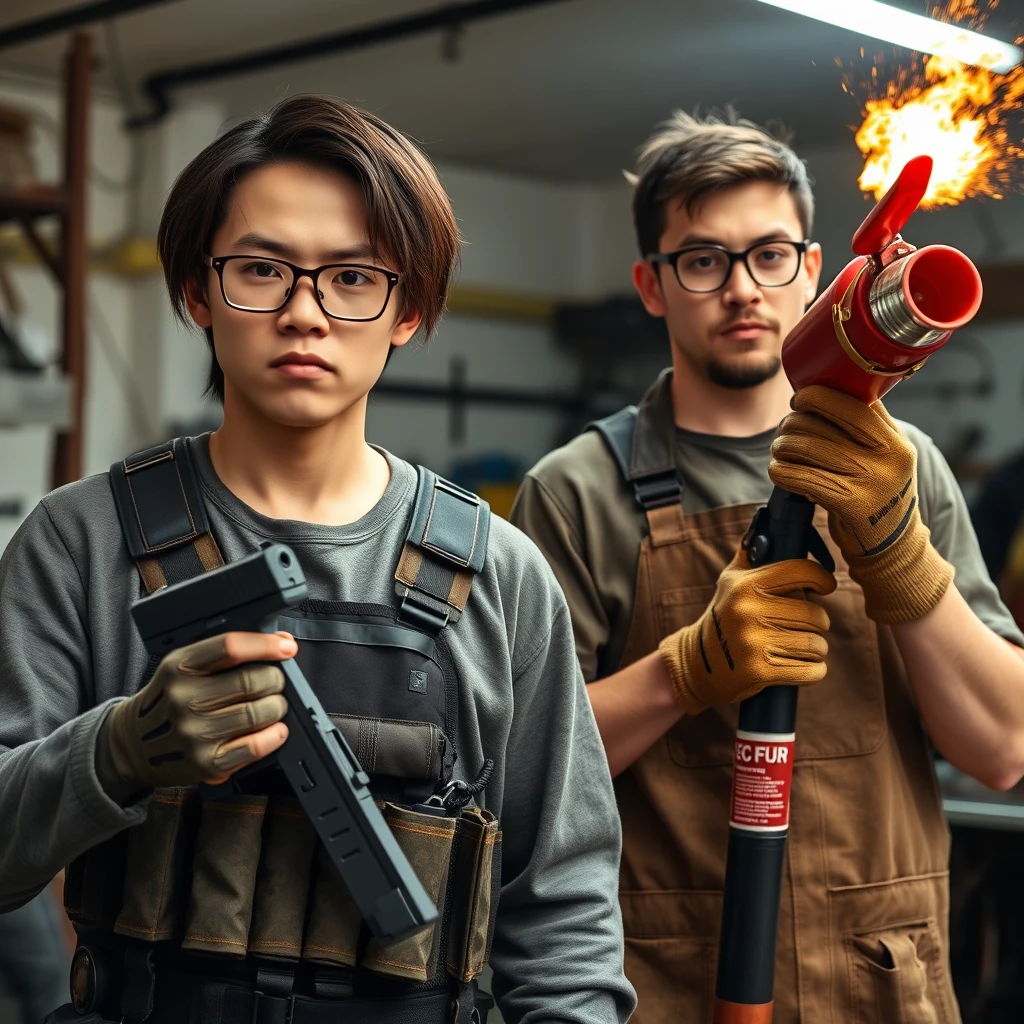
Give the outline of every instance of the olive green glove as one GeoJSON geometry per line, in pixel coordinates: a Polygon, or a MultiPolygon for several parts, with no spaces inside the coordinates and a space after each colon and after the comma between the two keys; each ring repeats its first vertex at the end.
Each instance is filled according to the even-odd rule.
{"type": "Polygon", "coordinates": [[[663,639],[658,647],[671,675],[676,699],[688,714],[695,715],[712,706],[744,700],[769,685],[805,685],[822,680],[826,670],[828,616],[824,609],[793,592],[807,589],[824,596],[836,590],[835,576],[819,564],[808,559],[785,561],[751,569],[746,552],[741,549],[719,578],[714,596],[700,620],[663,639]]]}
{"type": "Polygon", "coordinates": [[[897,623],[920,619],[938,603],[953,579],[954,571],[930,543],[930,532],[921,519],[917,489],[916,450],[878,401],[870,407],[848,395],[819,385],[802,389],[793,397],[793,412],[781,422],[779,436],[773,444],[769,475],[775,484],[809,499],[829,512],[829,530],[850,567],[850,575],[863,588],[868,616],[878,622],[897,623]]]}
{"type": "Polygon", "coordinates": [[[273,664],[252,664],[255,658],[283,660],[295,653],[295,640],[277,635],[223,634],[171,652],[161,661],[152,679],[134,696],[113,706],[98,735],[96,763],[101,783],[115,800],[147,788],[185,786],[221,778],[258,758],[251,745],[252,735],[282,720],[287,711],[282,670],[273,664]]]}

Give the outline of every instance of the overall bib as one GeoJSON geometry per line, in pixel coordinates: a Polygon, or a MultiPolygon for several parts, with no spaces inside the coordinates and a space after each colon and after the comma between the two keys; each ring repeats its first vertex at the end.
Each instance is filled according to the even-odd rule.
{"type": "MultiPolygon", "coordinates": [[[[776,1024],[960,1024],[948,963],[948,831],[926,740],[892,633],[866,618],[863,595],[828,533],[825,515],[818,509],[815,522],[836,560],[837,591],[820,601],[831,618],[826,680],[800,692],[788,848],[783,882],[774,992],[776,1024]]],[[[723,705],[680,721],[615,782],[623,830],[620,895],[626,941],[625,970],[639,997],[635,1024],[711,1024],[727,843],[733,749],[739,705],[723,705]]],[[[732,558],[756,510],[753,504],[724,507],[683,516],[675,457],[676,443],[668,375],[653,385],[638,409],[626,410],[598,425],[645,509],[648,530],[640,551],[633,615],[620,669],[655,650],[661,638],[697,620],[710,602],[719,575],[732,558]]]]}

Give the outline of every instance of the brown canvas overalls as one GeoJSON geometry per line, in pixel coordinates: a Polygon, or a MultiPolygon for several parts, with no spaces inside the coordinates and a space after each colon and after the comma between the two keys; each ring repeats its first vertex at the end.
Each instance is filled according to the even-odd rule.
{"type": "MultiPolygon", "coordinates": [[[[892,633],[866,618],[862,590],[851,579],[819,509],[816,521],[836,560],[837,591],[822,602],[831,619],[826,680],[800,692],[789,840],[783,883],[775,981],[775,1024],[960,1024],[948,963],[948,834],[929,750],[892,633]]],[[[615,782],[624,833],[620,893],[626,941],[626,973],[640,996],[634,1024],[711,1024],[727,841],[732,757],[738,705],[724,705],[680,721],[615,782]]],[[[711,599],[718,576],[731,559],[755,511],[755,505],[730,506],[684,516],[679,503],[647,511],[649,531],[640,551],[634,612],[620,668],[655,650],[660,639],[697,619],[711,599]]],[[[634,477],[675,463],[676,442],[667,374],[646,395],[639,410],[631,470],[634,477]]]]}

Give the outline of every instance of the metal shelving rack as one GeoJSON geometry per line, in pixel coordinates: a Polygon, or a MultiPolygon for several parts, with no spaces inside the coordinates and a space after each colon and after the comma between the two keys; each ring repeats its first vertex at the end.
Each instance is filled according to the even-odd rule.
{"type": "Polygon", "coordinates": [[[62,289],[62,346],[61,369],[70,386],[70,407],[66,425],[57,430],[51,475],[52,487],[76,480],[82,475],[83,419],[86,378],[85,326],[87,305],[86,281],[87,255],[86,219],[88,160],[88,111],[92,66],[91,38],[85,33],[75,33],[65,62],[64,77],[64,145],[62,182],[54,186],[35,184],[23,187],[0,187],[0,223],[17,223],[31,246],[62,289]],[[55,216],[59,225],[56,248],[50,245],[38,230],[38,221],[55,216]]]}

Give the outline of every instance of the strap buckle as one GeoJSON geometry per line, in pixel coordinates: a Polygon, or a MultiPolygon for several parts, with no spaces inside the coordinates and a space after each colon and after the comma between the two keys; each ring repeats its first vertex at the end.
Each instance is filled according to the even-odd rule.
{"type": "Polygon", "coordinates": [[[296,998],[294,994],[285,997],[269,995],[257,989],[254,993],[253,1009],[250,1024],[292,1024],[296,998]]]}
{"type": "Polygon", "coordinates": [[[295,1005],[295,997],[293,990],[295,978],[294,971],[288,969],[259,966],[256,973],[253,1009],[250,1024],[291,1024],[295,1005]]]}
{"type": "Polygon", "coordinates": [[[417,600],[415,591],[410,587],[403,598],[399,610],[399,619],[415,627],[434,635],[438,634],[448,623],[450,616],[450,611],[440,612],[422,601],[417,600]]]}
{"type": "Polygon", "coordinates": [[[632,481],[637,501],[646,510],[677,504],[681,499],[682,491],[677,470],[673,468],[643,477],[636,478],[632,481]]]}

